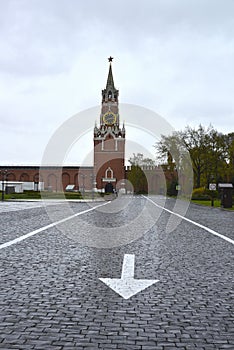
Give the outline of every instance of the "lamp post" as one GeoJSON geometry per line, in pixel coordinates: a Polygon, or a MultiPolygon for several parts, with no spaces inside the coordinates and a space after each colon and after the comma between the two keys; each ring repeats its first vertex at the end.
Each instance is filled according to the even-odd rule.
{"type": "Polygon", "coordinates": [[[94,200],[94,177],[95,179],[94,174],[93,172],[92,174],[90,174],[91,181],[92,191],[92,200],[94,200]]]}
{"type": "Polygon", "coordinates": [[[85,177],[87,176],[82,173],[78,173],[78,176],[79,174],[82,178],[83,181],[82,194],[84,200],[85,190],[85,177]]]}
{"type": "MultiPolygon", "coordinates": [[[[215,183],[215,188],[211,186],[213,188],[211,189],[210,187],[211,192],[212,190],[211,195],[211,206],[214,207],[214,190],[216,190],[216,185],[215,183]]],[[[214,176],[215,175],[211,174],[211,178],[212,186],[214,181],[214,176]]]]}
{"type": "Polygon", "coordinates": [[[2,201],[4,201],[5,187],[4,189],[5,185],[5,181],[7,176],[7,170],[0,170],[0,171],[2,178],[2,201]]]}

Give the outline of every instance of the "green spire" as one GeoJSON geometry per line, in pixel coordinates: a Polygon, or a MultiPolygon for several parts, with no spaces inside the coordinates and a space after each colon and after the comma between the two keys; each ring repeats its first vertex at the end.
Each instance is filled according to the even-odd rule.
{"type": "Polygon", "coordinates": [[[110,61],[109,71],[107,80],[106,89],[111,89],[115,90],[114,81],[113,79],[112,66],[110,61]]]}

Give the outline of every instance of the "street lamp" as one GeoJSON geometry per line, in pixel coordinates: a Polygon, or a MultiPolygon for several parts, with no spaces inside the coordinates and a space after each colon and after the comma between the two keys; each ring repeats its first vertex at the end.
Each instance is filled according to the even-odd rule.
{"type": "Polygon", "coordinates": [[[83,180],[82,195],[84,200],[85,188],[85,182],[84,184],[86,175],[82,174],[83,173],[78,173],[78,176],[79,174],[82,178],[83,180]]]}
{"type": "MultiPolygon", "coordinates": [[[[208,186],[213,188],[211,189],[212,188],[208,188],[211,190],[211,206],[214,207],[214,195],[215,197],[214,191],[216,188],[216,182],[215,185],[215,189],[214,186],[211,186],[210,186],[211,184],[208,186]]],[[[211,179],[212,185],[213,185],[214,179],[215,178],[213,174],[211,174],[211,179]]]]}
{"type": "Polygon", "coordinates": [[[92,191],[92,200],[94,200],[94,181],[95,177],[93,172],[92,174],[90,174],[91,181],[92,191]]]}
{"type": "Polygon", "coordinates": [[[7,170],[0,170],[0,172],[2,179],[2,201],[4,201],[4,196],[5,190],[4,186],[5,188],[5,183],[4,183],[7,177],[7,170]]]}

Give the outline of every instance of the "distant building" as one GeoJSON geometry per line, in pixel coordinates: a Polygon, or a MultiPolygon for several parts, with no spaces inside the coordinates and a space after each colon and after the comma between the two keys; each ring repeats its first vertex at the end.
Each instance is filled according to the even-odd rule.
{"type": "Polygon", "coordinates": [[[73,185],[74,190],[89,191],[93,190],[98,191],[113,191],[118,186],[124,188],[125,170],[124,166],[125,150],[125,131],[124,126],[120,127],[120,120],[118,102],[119,91],[115,88],[112,70],[112,59],[110,56],[109,61],[109,70],[106,87],[102,92],[102,101],[100,121],[100,125],[94,127],[94,167],[64,166],[62,168],[58,166],[8,166],[0,166],[0,170],[7,170],[5,187],[9,183],[19,182],[24,184],[24,189],[40,190],[41,189],[53,191],[63,191],[73,185]]]}
{"type": "MultiPolygon", "coordinates": [[[[125,158],[125,125],[120,123],[119,106],[119,92],[115,87],[112,70],[112,56],[109,59],[109,69],[106,86],[102,93],[102,98],[101,111],[99,125],[95,125],[93,137],[94,147],[94,165],[89,167],[81,166],[63,166],[62,169],[58,166],[0,166],[0,172],[7,169],[6,181],[11,183],[18,182],[23,183],[24,189],[57,191],[64,191],[71,188],[82,192],[92,190],[106,192],[131,190],[129,186],[125,183],[131,168],[125,166],[124,162],[125,158]]],[[[160,167],[145,167],[143,171],[145,172],[148,183],[148,188],[151,192],[158,193],[163,193],[163,182],[165,182],[165,178],[160,167]]],[[[167,176],[169,180],[173,174],[168,172],[167,176]]]]}
{"type": "Polygon", "coordinates": [[[94,173],[96,180],[95,187],[99,190],[105,189],[106,192],[113,192],[113,190],[120,190],[124,191],[125,185],[125,169],[124,165],[125,153],[125,129],[124,125],[120,126],[119,104],[118,100],[119,92],[115,87],[112,71],[112,59],[110,56],[109,61],[110,61],[109,72],[106,87],[102,92],[102,103],[100,119],[100,125],[94,127],[94,173]]]}

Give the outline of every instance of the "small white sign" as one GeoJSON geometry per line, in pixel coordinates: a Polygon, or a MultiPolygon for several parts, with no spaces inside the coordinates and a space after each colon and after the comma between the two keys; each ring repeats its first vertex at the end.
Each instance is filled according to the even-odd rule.
{"type": "Polygon", "coordinates": [[[210,183],[209,186],[209,190],[211,190],[215,191],[216,189],[216,183],[210,183]]]}

